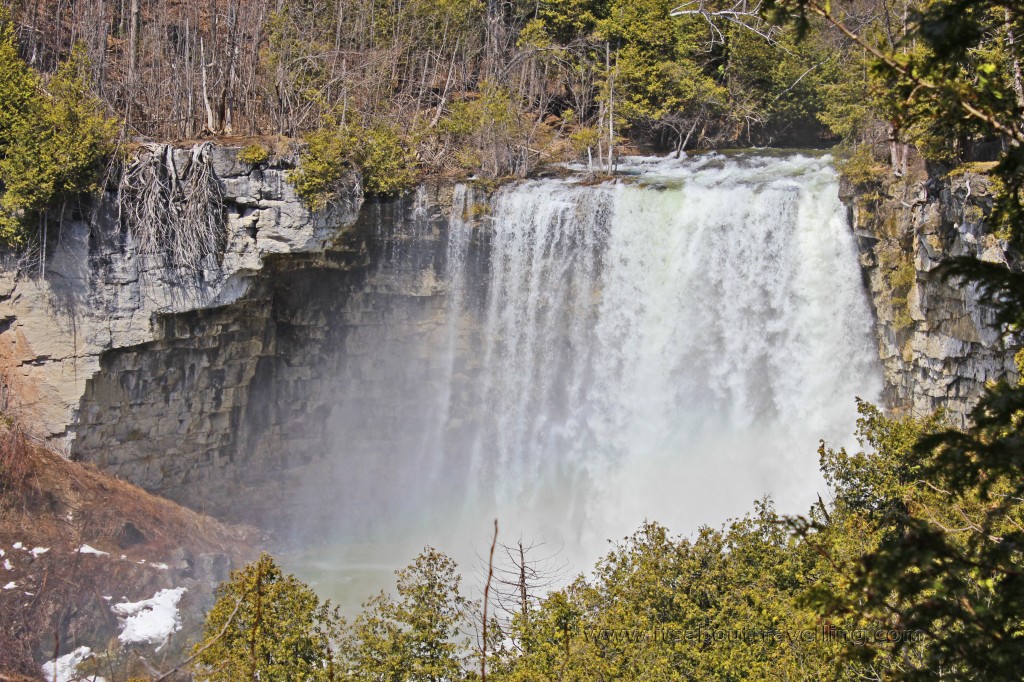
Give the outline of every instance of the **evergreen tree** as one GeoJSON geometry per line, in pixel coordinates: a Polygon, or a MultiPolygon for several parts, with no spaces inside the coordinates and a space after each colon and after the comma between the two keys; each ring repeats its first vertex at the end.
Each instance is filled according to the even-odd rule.
{"type": "Polygon", "coordinates": [[[358,681],[452,682],[465,678],[464,665],[470,650],[468,642],[462,634],[469,613],[470,603],[459,592],[460,579],[454,560],[427,546],[409,567],[396,572],[396,598],[381,592],[367,602],[361,615],[357,617],[344,642],[351,678],[358,681]]]}
{"type": "Polygon", "coordinates": [[[202,641],[195,645],[196,663],[195,679],[209,682],[237,682],[243,680],[266,682],[316,681],[338,679],[331,643],[339,638],[341,622],[336,609],[332,610],[328,602],[321,602],[311,589],[293,576],[284,574],[269,555],[264,554],[257,560],[236,573],[218,589],[218,599],[205,622],[202,641]]]}
{"type": "Polygon", "coordinates": [[[102,105],[89,91],[87,83],[90,66],[82,50],[75,49],[69,58],[46,83],[19,58],[10,16],[0,7],[0,241],[10,246],[20,246],[25,242],[39,216],[59,203],[97,189],[103,164],[113,153],[118,124],[105,116],[102,105]]]}

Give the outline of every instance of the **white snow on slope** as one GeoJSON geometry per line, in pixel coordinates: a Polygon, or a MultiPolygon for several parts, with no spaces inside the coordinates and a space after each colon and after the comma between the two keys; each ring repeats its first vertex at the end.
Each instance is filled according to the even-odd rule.
{"type": "Polygon", "coordinates": [[[83,554],[92,554],[98,556],[109,556],[109,553],[94,548],[87,544],[83,544],[78,550],[78,553],[83,554]]]}
{"type": "Polygon", "coordinates": [[[104,678],[97,676],[85,676],[78,673],[77,666],[92,656],[91,648],[82,646],[72,652],[44,664],[41,668],[42,676],[49,682],[75,682],[87,680],[91,682],[105,682],[104,678]]]}
{"type": "Polygon", "coordinates": [[[177,605],[187,588],[161,589],[152,598],[133,603],[125,602],[113,605],[111,609],[118,617],[124,619],[123,629],[118,638],[122,644],[145,643],[158,645],[155,650],[159,651],[166,642],[171,633],[181,628],[177,605]]]}

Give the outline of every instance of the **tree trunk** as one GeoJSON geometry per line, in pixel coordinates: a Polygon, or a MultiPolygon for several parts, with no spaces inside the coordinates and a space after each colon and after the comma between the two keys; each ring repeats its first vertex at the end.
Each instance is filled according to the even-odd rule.
{"type": "Polygon", "coordinates": [[[206,127],[209,132],[214,132],[216,129],[216,123],[213,111],[209,101],[207,78],[207,65],[205,55],[204,39],[200,38],[201,81],[202,83],[202,93],[206,116],[206,127]]]}
{"type": "Polygon", "coordinates": [[[140,0],[131,0],[128,21],[128,79],[125,101],[125,113],[126,125],[131,126],[132,103],[135,99],[135,94],[137,90],[137,66],[140,13],[140,0]]]}
{"type": "Polygon", "coordinates": [[[609,79],[608,100],[608,172],[611,173],[614,169],[614,88],[615,74],[611,71],[610,60],[610,43],[606,42],[606,67],[609,79]]]}
{"type": "Polygon", "coordinates": [[[521,605],[521,611],[524,624],[528,623],[528,618],[529,614],[527,586],[525,557],[525,553],[521,540],[518,544],[520,559],[520,566],[519,585],[521,605]]]}
{"type": "Polygon", "coordinates": [[[1009,9],[1004,9],[1004,19],[1007,38],[1007,48],[1011,62],[1011,77],[1013,89],[1015,94],[1018,107],[1024,109],[1024,82],[1022,82],[1022,71],[1017,51],[1015,35],[1013,28],[1011,15],[1009,9]]]}

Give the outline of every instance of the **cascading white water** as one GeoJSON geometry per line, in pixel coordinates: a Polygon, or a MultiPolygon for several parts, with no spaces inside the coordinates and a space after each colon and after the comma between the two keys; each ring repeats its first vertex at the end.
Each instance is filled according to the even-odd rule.
{"type": "MultiPolygon", "coordinates": [[[[390,518],[389,540],[399,528],[408,528],[408,546],[396,560],[403,564],[427,541],[459,554],[458,542],[481,544],[496,516],[506,538],[524,537],[559,542],[581,570],[598,557],[606,538],[620,537],[650,518],[683,533],[742,514],[761,496],[771,495],[785,512],[803,512],[821,489],[816,450],[819,439],[848,443],[855,423],[855,396],[875,401],[881,392],[881,373],[872,336],[872,319],[834,171],[828,157],[730,158],[714,155],[685,160],[631,159],[624,166],[629,178],[593,186],[573,180],[537,180],[504,187],[490,200],[485,219],[470,218],[479,208],[466,188],[456,190],[443,271],[446,317],[427,352],[433,395],[409,449],[379,455],[388,463],[372,471],[394,502],[381,504],[375,513],[390,518]],[[467,253],[482,248],[485,268],[470,268],[467,253]],[[400,484],[387,472],[413,472],[400,484]]],[[[344,479],[355,466],[342,450],[336,456],[344,479]]],[[[379,412],[379,406],[359,412],[360,424],[379,412]]],[[[337,427],[342,444],[355,420],[337,427]]],[[[374,477],[358,477],[361,489],[374,477]]]]}
{"type": "Polygon", "coordinates": [[[683,531],[744,512],[756,498],[770,493],[786,510],[801,511],[820,489],[815,446],[820,438],[847,441],[855,416],[854,396],[876,400],[881,387],[870,312],[835,176],[828,159],[799,157],[738,160],[709,157],[692,161],[634,160],[625,167],[637,174],[633,181],[586,187],[572,181],[533,181],[505,188],[493,199],[488,294],[483,318],[479,424],[470,454],[474,509],[551,532],[577,535],[587,544],[625,532],[651,517],[683,531]]]}

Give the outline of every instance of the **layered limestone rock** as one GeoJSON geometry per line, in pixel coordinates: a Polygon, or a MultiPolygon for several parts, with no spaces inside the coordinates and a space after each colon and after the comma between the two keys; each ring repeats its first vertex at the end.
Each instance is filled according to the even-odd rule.
{"type": "Polygon", "coordinates": [[[993,313],[979,304],[976,286],[940,277],[935,270],[948,257],[970,256],[1015,267],[1007,242],[998,238],[985,224],[992,208],[992,187],[982,165],[968,165],[941,175],[929,174],[921,162],[903,178],[889,177],[885,182],[858,187],[843,183],[843,198],[850,206],[865,275],[877,318],[876,332],[885,373],[885,400],[889,407],[924,415],[941,408],[955,424],[963,425],[988,381],[1017,380],[1013,358],[1015,350],[1012,340],[995,327],[993,313]]]}
{"type": "MultiPolygon", "coordinates": [[[[236,149],[205,144],[189,150],[154,145],[141,151],[138,163],[158,163],[168,185],[187,199],[189,174],[202,169],[219,184],[220,204],[207,206],[227,234],[220,242],[220,253],[207,255],[197,270],[168,267],[172,254],[139,248],[140,234],[123,214],[127,208],[114,188],[103,195],[89,220],[69,212],[59,220],[51,220],[42,254],[7,263],[0,278],[0,365],[14,405],[37,431],[55,442],[72,439],[79,404],[90,379],[100,370],[102,355],[116,349],[140,346],[165,338],[168,317],[185,311],[213,311],[246,298],[271,255],[318,253],[354,220],[363,199],[357,176],[350,177],[340,199],[325,211],[312,213],[303,206],[285,176],[291,164],[287,159],[254,167],[238,161],[236,149]]],[[[158,375],[147,377],[139,373],[139,381],[154,381],[158,375]]],[[[246,319],[235,331],[244,336],[246,319]]],[[[173,250],[173,241],[158,246],[173,250]]]]}
{"type": "Polygon", "coordinates": [[[325,523],[337,518],[340,509],[374,504],[374,487],[354,479],[373,468],[367,462],[391,467],[384,454],[395,450],[413,457],[425,415],[445,359],[433,351],[448,332],[444,322],[445,216],[438,213],[439,200],[424,201],[422,195],[386,202],[369,202],[356,221],[310,252],[263,255],[261,269],[247,279],[245,293],[228,304],[156,316],[150,341],[107,350],[99,359],[99,368],[85,384],[77,415],[69,427],[71,455],[191,507],[225,518],[290,529],[296,514],[314,514],[294,492],[302,482],[315,485],[323,466],[347,465],[346,476],[328,478],[352,482],[325,523]],[[328,455],[341,451],[346,455],[335,462],[328,455]]]}

